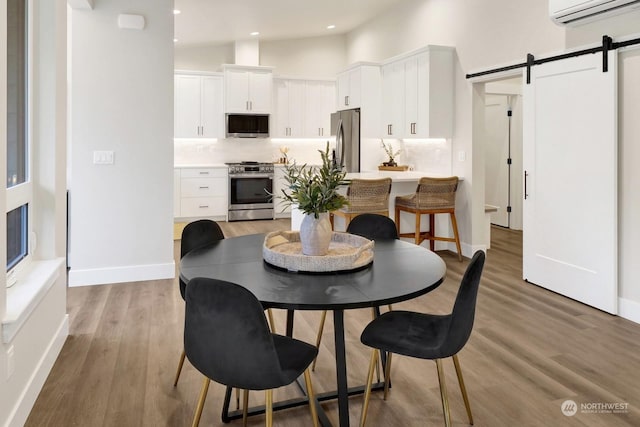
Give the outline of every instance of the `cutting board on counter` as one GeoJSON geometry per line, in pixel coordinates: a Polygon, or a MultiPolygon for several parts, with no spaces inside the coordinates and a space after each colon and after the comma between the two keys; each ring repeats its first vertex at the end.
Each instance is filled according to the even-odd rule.
{"type": "Polygon", "coordinates": [[[392,166],[387,166],[379,165],[378,168],[379,171],[404,171],[408,170],[408,166],[406,165],[392,166]]]}

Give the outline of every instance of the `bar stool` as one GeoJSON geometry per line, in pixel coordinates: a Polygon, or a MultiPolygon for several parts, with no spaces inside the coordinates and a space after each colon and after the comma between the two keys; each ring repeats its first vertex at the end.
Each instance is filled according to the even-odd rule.
{"type": "Polygon", "coordinates": [[[423,177],[419,181],[416,193],[408,195],[397,196],[395,200],[395,217],[399,237],[414,237],[417,246],[425,240],[430,240],[430,248],[433,252],[435,245],[435,240],[451,242],[455,242],[458,254],[458,259],[462,261],[461,249],[455,213],[455,195],[458,184],[458,177],[437,178],[423,177]],[[454,236],[454,238],[435,236],[435,215],[445,213],[450,215],[454,236]],[[400,215],[401,211],[415,214],[415,231],[411,233],[400,233],[400,215]],[[420,232],[421,217],[423,214],[429,215],[429,232],[420,232]]]}
{"type": "Polygon", "coordinates": [[[345,218],[345,229],[352,219],[357,216],[364,213],[374,213],[389,216],[389,197],[392,182],[391,178],[383,178],[381,179],[352,179],[348,187],[346,197],[349,203],[348,205],[338,210],[332,211],[330,215],[330,222],[333,229],[335,215],[345,218]]]}

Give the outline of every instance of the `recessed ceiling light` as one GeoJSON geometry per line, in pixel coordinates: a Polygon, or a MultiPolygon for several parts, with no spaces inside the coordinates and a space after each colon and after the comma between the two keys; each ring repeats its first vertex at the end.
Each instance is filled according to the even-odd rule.
{"type": "Polygon", "coordinates": [[[181,11],[177,9],[174,9],[173,12],[174,15],[177,15],[181,13],[181,11]]]}
{"type": "Polygon", "coordinates": [[[325,28],[330,29],[335,29],[336,27],[336,26],[332,24],[333,25],[329,25],[325,28]]]}
{"type": "Polygon", "coordinates": [[[173,40],[174,43],[177,43],[178,41],[177,37],[176,39],[175,37],[173,40]]]}
{"type": "Polygon", "coordinates": [[[251,32],[250,35],[253,36],[258,36],[260,33],[256,31],[255,32],[251,32]]]}

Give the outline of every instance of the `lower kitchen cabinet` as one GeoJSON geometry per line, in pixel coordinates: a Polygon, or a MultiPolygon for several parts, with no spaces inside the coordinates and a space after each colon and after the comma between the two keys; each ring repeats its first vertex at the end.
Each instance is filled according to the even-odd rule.
{"type": "Polygon", "coordinates": [[[177,168],[178,174],[174,175],[175,193],[173,202],[180,205],[174,207],[174,216],[181,218],[213,218],[226,220],[228,209],[228,174],[227,167],[214,167],[212,168],[177,168]]]}

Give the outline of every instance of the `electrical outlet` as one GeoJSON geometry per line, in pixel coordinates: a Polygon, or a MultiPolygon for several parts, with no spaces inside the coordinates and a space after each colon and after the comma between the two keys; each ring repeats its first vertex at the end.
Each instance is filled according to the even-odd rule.
{"type": "Polygon", "coordinates": [[[13,374],[15,370],[15,369],[14,346],[12,344],[7,350],[7,379],[11,377],[13,374]]]}

